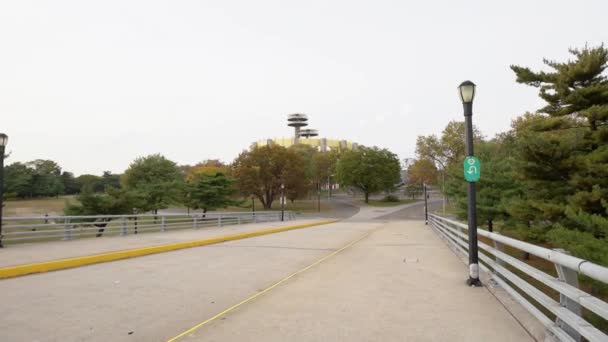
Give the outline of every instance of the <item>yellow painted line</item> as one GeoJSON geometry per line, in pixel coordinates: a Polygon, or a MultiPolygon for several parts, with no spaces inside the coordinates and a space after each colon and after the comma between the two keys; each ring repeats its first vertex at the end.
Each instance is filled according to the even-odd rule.
{"type": "Polygon", "coordinates": [[[36,263],[0,268],[0,279],[15,277],[24,275],[65,269],[106,262],[160,253],[183,249],[214,244],[227,241],[243,239],[258,236],[298,229],[323,225],[337,222],[338,220],[323,221],[255,231],[230,235],[216,237],[199,240],[183,242],[147,247],[105,253],[36,263]]]}
{"type": "Polygon", "coordinates": [[[299,274],[304,272],[341,252],[346,249],[352,246],[368,236],[373,232],[369,232],[364,235],[349,243],[345,246],[329,254],[306,267],[285,277],[274,284],[255,294],[232,306],[204,321],[166,341],[169,342],[174,342],[192,333],[207,324],[245,304],[262,295],[268,292],[299,274]]]}

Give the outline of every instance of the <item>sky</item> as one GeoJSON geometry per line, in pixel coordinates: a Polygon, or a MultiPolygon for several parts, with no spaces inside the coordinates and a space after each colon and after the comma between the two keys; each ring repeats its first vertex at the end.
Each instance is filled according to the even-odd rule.
{"type": "Polygon", "coordinates": [[[569,59],[568,48],[608,43],[608,30],[605,24],[608,2],[604,0],[559,1],[328,1],[174,1],[128,0],[82,1],[54,1],[0,0],[0,131],[9,135],[7,163],[49,158],[75,174],[100,174],[105,170],[122,173],[136,157],[159,153],[180,164],[192,164],[209,158],[229,162],[258,139],[290,137],[293,131],[286,126],[286,114],[298,112],[309,114],[310,128],[318,129],[322,137],[352,140],[364,145],[388,148],[402,158],[415,157],[416,136],[440,133],[450,120],[463,120],[456,86],[468,78],[477,84],[473,122],[488,137],[508,129],[513,118],[543,106],[536,89],[516,83],[510,64],[543,69],[543,58],[561,61],[569,59]]]}

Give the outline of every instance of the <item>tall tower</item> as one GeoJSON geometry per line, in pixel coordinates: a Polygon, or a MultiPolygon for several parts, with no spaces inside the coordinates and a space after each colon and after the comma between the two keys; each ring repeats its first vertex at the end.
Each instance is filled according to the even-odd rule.
{"type": "Polygon", "coordinates": [[[308,119],[306,114],[299,113],[295,113],[293,114],[289,114],[288,117],[288,126],[293,127],[295,131],[294,136],[294,144],[299,144],[300,132],[301,127],[303,127],[308,126],[308,122],[307,124],[308,119]]]}

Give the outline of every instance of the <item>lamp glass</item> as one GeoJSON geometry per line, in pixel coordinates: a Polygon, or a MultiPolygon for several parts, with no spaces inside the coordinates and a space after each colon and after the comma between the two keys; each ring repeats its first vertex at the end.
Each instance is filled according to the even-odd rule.
{"type": "Polygon", "coordinates": [[[459,94],[461,99],[463,103],[471,103],[475,97],[475,93],[476,87],[474,83],[470,81],[464,81],[459,87],[459,94]]]}
{"type": "Polygon", "coordinates": [[[8,141],[8,136],[6,134],[2,133],[0,133],[0,147],[1,145],[3,147],[7,145],[8,141]]]}

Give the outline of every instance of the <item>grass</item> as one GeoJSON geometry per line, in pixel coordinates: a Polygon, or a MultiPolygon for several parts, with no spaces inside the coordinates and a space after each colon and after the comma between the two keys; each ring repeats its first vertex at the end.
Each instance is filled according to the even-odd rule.
{"type": "Polygon", "coordinates": [[[63,211],[67,203],[73,203],[77,202],[74,196],[61,196],[57,198],[40,198],[34,199],[12,200],[5,200],[4,214],[6,217],[15,216],[43,216],[46,214],[53,216],[63,215],[63,211]]]}
{"type": "MultiPolygon", "coordinates": [[[[67,203],[77,203],[75,196],[61,196],[57,198],[46,198],[7,200],[5,202],[4,213],[5,217],[20,216],[43,216],[47,214],[50,216],[62,216],[67,203]]],[[[285,210],[292,211],[297,213],[318,212],[317,199],[303,199],[297,200],[293,203],[289,201],[285,204],[285,210]]],[[[217,209],[217,211],[230,212],[244,212],[251,211],[251,200],[247,199],[241,206],[233,206],[217,209]]],[[[321,204],[321,211],[327,211],[332,208],[325,202],[326,197],[322,197],[321,204]]],[[[280,200],[275,200],[272,205],[272,211],[281,210],[280,200]]],[[[255,204],[256,211],[265,211],[261,202],[256,199],[255,204]]]]}
{"type": "MultiPolygon", "coordinates": [[[[301,199],[293,202],[287,201],[285,205],[285,211],[292,211],[296,213],[307,213],[318,212],[318,204],[317,199],[301,199]]],[[[242,206],[232,206],[225,208],[218,209],[218,211],[237,212],[248,211],[252,211],[251,200],[249,199],[248,201],[244,201],[242,206]]],[[[281,205],[279,199],[273,201],[271,211],[277,211],[281,210],[281,205]]],[[[322,197],[320,205],[322,211],[327,211],[331,209],[325,200],[326,198],[322,197]]],[[[263,207],[262,203],[257,199],[255,199],[255,207],[256,211],[267,211],[263,207]]]]}
{"type": "Polygon", "coordinates": [[[378,200],[371,200],[371,198],[367,204],[368,205],[378,207],[389,207],[418,202],[418,200],[404,199],[394,202],[390,201],[378,200]]]}

